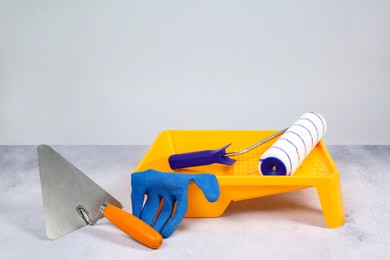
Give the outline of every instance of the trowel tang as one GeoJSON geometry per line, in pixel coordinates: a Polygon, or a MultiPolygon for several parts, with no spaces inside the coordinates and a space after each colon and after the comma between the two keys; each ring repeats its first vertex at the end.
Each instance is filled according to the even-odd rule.
{"type": "Polygon", "coordinates": [[[150,226],[138,218],[127,212],[115,206],[111,205],[107,203],[103,203],[100,207],[98,212],[94,219],[91,219],[87,210],[81,205],[77,206],[76,209],[81,217],[83,218],[86,223],[93,226],[103,216],[107,218],[110,222],[116,226],[125,233],[137,241],[153,249],[157,249],[161,246],[162,242],[162,236],[150,226]]]}

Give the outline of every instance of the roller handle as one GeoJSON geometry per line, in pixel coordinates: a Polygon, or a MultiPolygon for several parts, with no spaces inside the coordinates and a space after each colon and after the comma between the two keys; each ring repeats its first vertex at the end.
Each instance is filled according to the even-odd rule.
{"type": "Polygon", "coordinates": [[[163,241],[162,236],[155,230],[150,226],[138,218],[127,212],[119,208],[112,205],[107,205],[104,209],[103,214],[107,219],[125,233],[131,237],[135,240],[150,248],[154,249],[158,249],[161,245],[163,241]]]}
{"type": "Polygon", "coordinates": [[[207,165],[215,163],[223,164],[227,165],[231,165],[236,161],[224,155],[226,154],[225,150],[230,144],[228,145],[216,150],[207,150],[178,154],[171,155],[168,160],[171,168],[174,169],[184,168],[198,166],[207,165]]]}

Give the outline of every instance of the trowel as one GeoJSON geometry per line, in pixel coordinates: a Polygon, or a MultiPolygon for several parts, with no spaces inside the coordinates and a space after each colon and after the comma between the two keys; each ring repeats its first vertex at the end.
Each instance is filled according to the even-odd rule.
{"type": "Polygon", "coordinates": [[[137,241],[153,249],[159,248],[162,243],[162,236],[150,226],[138,218],[127,212],[121,209],[123,205],[59,154],[47,145],[40,145],[37,150],[38,156],[42,194],[45,217],[46,232],[49,239],[53,240],[87,225],[94,225],[104,216],[112,223],[128,235],[137,241]]]}

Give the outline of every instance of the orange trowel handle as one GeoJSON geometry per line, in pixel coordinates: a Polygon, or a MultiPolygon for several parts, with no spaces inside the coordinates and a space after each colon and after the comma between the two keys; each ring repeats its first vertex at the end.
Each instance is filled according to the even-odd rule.
{"type": "Polygon", "coordinates": [[[119,208],[112,205],[107,205],[104,209],[103,213],[106,218],[125,233],[137,241],[153,249],[157,249],[162,245],[163,239],[161,235],[155,230],[150,226],[138,218],[127,212],[119,208]]]}

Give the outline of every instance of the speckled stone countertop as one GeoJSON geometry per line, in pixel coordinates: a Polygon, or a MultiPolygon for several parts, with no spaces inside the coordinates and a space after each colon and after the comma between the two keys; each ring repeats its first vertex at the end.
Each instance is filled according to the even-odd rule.
{"type": "MultiPolygon", "coordinates": [[[[0,259],[207,259],[367,259],[389,259],[390,249],[390,146],[327,146],[340,172],[343,196],[346,215],[346,222],[342,227],[334,229],[326,228],[317,194],[313,188],[293,192],[232,203],[222,217],[213,219],[185,219],[175,233],[167,239],[159,250],[151,250],[129,238],[104,219],[95,226],[88,226],[53,241],[47,240],[44,224],[44,218],[36,150],[36,146],[0,146],[0,184],[1,204],[0,213],[0,259]]],[[[130,196],[130,175],[148,148],[148,146],[52,146],[63,156],[121,202],[127,211],[131,211],[130,196]]]]}

